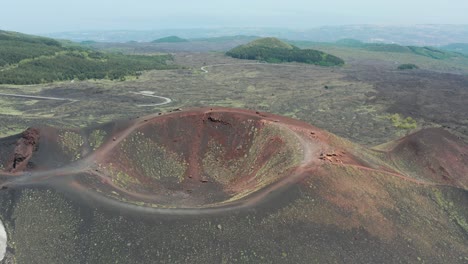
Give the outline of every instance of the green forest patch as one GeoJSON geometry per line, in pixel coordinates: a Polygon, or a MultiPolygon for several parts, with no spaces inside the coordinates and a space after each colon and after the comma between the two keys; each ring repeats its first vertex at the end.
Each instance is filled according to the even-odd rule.
{"type": "Polygon", "coordinates": [[[151,70],[174,69],[178,67],[167,62],[172,60],[172,55],[159,55],[149,56],[127,55],[97,52],[78,45],[74,45],[65,47],[60,43],[52,39],[38,37],[3,31],[0,31],[0,84],[32,84],[47,83],[55,81],[97,79],[125,80],[127,76],[140,76],[142,71],[151,70]]]}
{"type": "Polygon", "coordinates": [[[297,47],[281,41],[275,38],[266,38],[262,39],[259,39],[247,44],[236,47],[225,54],[234,58],[265,61],[271,63],[292,62],[296,62],[326,66],[336,66],[345,64],[343,60],[335,56],[317,50],[309,49],[300,49],[297,47]]]}

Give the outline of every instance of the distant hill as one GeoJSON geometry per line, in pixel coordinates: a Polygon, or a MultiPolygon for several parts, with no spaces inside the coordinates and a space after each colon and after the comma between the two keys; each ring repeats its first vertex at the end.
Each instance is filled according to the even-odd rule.
{"type": "Polygon", "coordinates": [[[468,56],[468,43],[453,43],[455,44],[450,44],[445,46],[439,47],[443,50],[451,51],[454,52],[458,52],[463,54],[467,54],[468,56]]]}
{"type": "Polygon", "coordinates": [[[352,39],[343,39],[337,41],[336,44],[340,46],[359,48],[364,49],[369,51],[382,52],[410,53],[423,56],[428,57],[435,59],[446,59],[458,55],[449,51],[445,51],[437,48],[424,46],[425,47],[413,46],[404,46],[396,44],[374,43],[364,43],[358,40],[352,39]]]}
{"type": "Polygon", "coordinates": [[[81,41],[80,44],[83,45],[92,45],[98,43],[97,41],[87,40],[85,41],[81,41]]]}
{"type": "Polygon", "coordinates": [[[243,45],[246,48],[256,47],[275,48],[291,50],[295,49],[299,49],[299,48],[273,37],[269,37],[267,38],[263,38],[255,40],[247,44],[243,45]]]}
{"type": "Polygon", "coordinates": [[[169,65],[165,62],[172,59],[171,55],[149,56],[134,56],[99,52],[85,47],[91,43],[86,42],[84,47],[75,43],[71,45],[66,44],[53,39],[22,34],[14,32],[4,31],[0,31],[0,84],[33,84],[76,79],[117,79],[124,80],[125,76],[136,75],[145,70],[174,68],[177,66],[169,65]]]}
{"type": "Polygon", "coordinates": [[[103,42],[119,42],[123,43],[132,40],[136,40],[140,42],[149,42],[163,36],[176,35],[188,39],[209,38],[213,37],[239,35],[264,36],[271,36],[280,38],[304,41],[333,42],[344,38],[351,39],[355,39],[365,42],[399,43],[401,45],[426,46],[437,46],[446,45],[452,43],[468,43],[468,25],[433,25],[426,25],[402,26],[368,25],[328,26],[306,29],[300,29],[296,30],[255,27],[241,28],[215,28],[205,29],[201,28],[181,29],[167,29],[144,31],[129,31],[125,30],[105,31],[82,31],[54,33],[46,35],[50,37],[64,39],[69,39],[74,41],[93,40],[103,42]]]}
{"type": "Polygon", "coordinates": [[[337,57],[320,51],[309,49],[301,49],[293,45],[287,43],[275,38],[262,38],[243,45],[241,45],[227,52],[226,55],[236,58],[242,59],[266,61],[271,63],[288,62],[296,62],[326,66],[335,66],[344,64],[343,60],[337,57]]]}
{"type": "Polygon", "coordinates": [[[199,38],[191,39],[192,42],[207,42],[211,43],[228,42],[249,42],[261,38],[257,36],[256,36],[236,35],[234,36],[227,36],[215,37],[203,38],[199,38]]]}
{"type": "Polygon", "coordinates": [[[186,39],[184,39],[177,36],[169,36],[167,37],[166,37],[154,40],[152,43],[175,43],[190,42],[186,39]]]}
{"type": "Polygon", "coordinates": [[[336,44],[342,46],[357,47],[361,47],[365,44],[362,41],[354,39],[342,39],[335,42],[336,44]]]}

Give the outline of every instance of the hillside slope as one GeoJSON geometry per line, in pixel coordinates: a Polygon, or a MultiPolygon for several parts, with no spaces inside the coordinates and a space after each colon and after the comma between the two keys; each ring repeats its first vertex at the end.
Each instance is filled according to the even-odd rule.
{"type": "Polygon", "coordinates": [[[16,32],[0,31],[0,84],[33,84],[78,79],[82,80],[89,79],[124,79],[129,75],[138,75],[140,71],[156,69],[169,69],[177,67],[166,62],[173,59],[170,55],[148,56],[136,56],[97,52],[77,45],[70,45],[66,47],[59,42],[52,39],[21,34],[16,32]]]}
{"type": "Polygon", "coordinates": [[[449,44],[441,47],[441,49],[454,52],[458,52],[463,54],[468,55],[468,43],[452,43],[454,44],[449,44]]]}
{"type": "Polygon", "coordinates": [[[186,39],[181,38],[177,36],[167,36],[169,37],[160,38],[153,41],[151,42],[154,43],[175,43],[188,42],[188,40],[186,39]]]}
{"type": "Polygon", "coordinates": [[[365,50],[377,52],[388,52],[405,53],[417,55],[441,60],[459,56],[461,55],[450,51],[447,49],[445,50],[433,47],[423,46],[405,46],[397,44],[377,43],[367,43],[361,42],[357,40],[351,39],[343,39],[336,42],[336,44],[340,46],[360,48],[365,50]]]}
{"type": "Polygon", "coordinates": [[[300,49],[297,47],[284,42],[275,38],[261,38],[253,41],[247,44],[236,47],[227,52],[226,55],[230,56],[234,58],[265,61],[273,63],[284,62],[297,62],[327,66],[335,66],[344,64],[343,60],[337,57],[320,51],[309,49],[300,49]]]}

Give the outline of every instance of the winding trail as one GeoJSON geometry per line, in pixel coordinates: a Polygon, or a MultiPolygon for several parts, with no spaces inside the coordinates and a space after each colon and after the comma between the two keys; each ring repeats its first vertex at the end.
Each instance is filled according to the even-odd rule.
{"type": "MultiPolygon", "coordinates": [[[[33,99],[44,100],[51,100],[62,101],[77,102],[81,100],[75,100],[77,99],[63,98],[55,97],[39,96],[18,94],[17,94],[0,93],[0,96],[14,97],[19,98],[33,99]]],[[[154,95],[154,92],[148,91],[142,91],[140,92],[133,92],[131,93],[143,96],[152,97],[164,100],[162,103],[148,104],[138,104],[135,106],[140,107],[146,107],[159,106],[168,104],[172,102],[172,99],[166,97],[154,95]]]]}
{"type": "Polygon", "coordinates": [[[132,92],[132,93],[144,96],[157,98],[162,99],[165,101],[161,103],[149,104],[139,104],[135,106],[141,107],[158,106],[168,104],[172,102],[172,99],[166,97],[154,95],[154,92],[150,91],[143,91],[139,92],[132,92]]]}
{"type": "Polygon", "coordinates": [[[40,96],[26,95],[16,94],[0,93],[0,96],[15,97],[20,98],[35,99],[44,100],[48,100],[67,101],[76,102],[80,100],[78,100],[67,98],[49,97],[44,96],[40,96]]]}

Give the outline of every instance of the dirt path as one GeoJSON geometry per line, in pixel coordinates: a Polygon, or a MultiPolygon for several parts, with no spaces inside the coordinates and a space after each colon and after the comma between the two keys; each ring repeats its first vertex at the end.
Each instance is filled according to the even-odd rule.
{"type": "Polygon", "coordinates": [[[14,94],[0,93],[0,96],[14,97],[21,98],[34,99],[45,100],[49,100],[66,101],[76,102],[80,100],[78,100],[66,98],[51,97],[41,96],[26,95],[14,94]]]}
{"type": "MultiPolygon", "coordinates": [[[[0,93],[0,97],[1,96],[13,97],[30,99],[47,100],[65,101],[74,102],[78,102],[79,100],[67,98],[52,97],[42,96],[24,95],[20,94],[16,94],[0,93]]],[[[138,104],[135,106],[140,107],[144,107],[159,106],[168,104],[172,102],[172,99],[166,97],[154,95],[154,92],[148,91],[142,91],[140,92],[132,92],[135,94],[142,95],[140,96],[152,97],[164,100],[162,103],[148,104],[138,104]]]]}
{"type": "Polygon", "coordinates": [[[134,92],[132,93],[144,96],[158,98],[163,100],[165,101],[161,103],[149,104],[141,104],[135,106],[141,107],[158,106],[168,104],[172,102],[172,99],[166,97],[154,95],[154,92],[150,91],[143,91],[139,92],[134,92]]]}
{"type": "Polygon", "coordinates": [[[450,185],[435,183],[422,180],[415,179],[405,175],[397,173],[384,170],[379,170],[368,167],[360,166],[361,165],[345,164],[338,164],[338,166],[349,166],[362,170],[372,171],[378,173],[382,173],[391,176],[399,178],[399,179],[407,181],[418,185],[427,186],[446,186],[455,187],[451,185],[450,185]]]}

